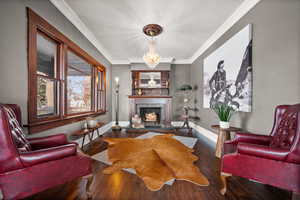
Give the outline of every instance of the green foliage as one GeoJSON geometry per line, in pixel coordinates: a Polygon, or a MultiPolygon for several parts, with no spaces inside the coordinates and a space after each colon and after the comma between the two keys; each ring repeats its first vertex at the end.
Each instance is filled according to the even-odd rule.
{"type": "Polygon", "coordinates": [[[192,90],[193,89],[191,85],[185,84],[183,85],[179,88],[179,90],[184,91],[192,90]]]}
{"type": "Polygon", "coordinates": [[[216,104],[213,109],[218,116],[220,120],[220,121],[229,122],[229,121],[234,113],[235,111],[232,107],[226,104],[216,104]]]}

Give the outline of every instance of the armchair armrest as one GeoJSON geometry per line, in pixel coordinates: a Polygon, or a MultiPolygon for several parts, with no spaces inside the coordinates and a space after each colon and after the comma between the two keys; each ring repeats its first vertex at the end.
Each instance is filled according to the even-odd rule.
{"type": "Polygon", "coordinates": [[[48,148],[68,144],[68,142],[67,138],[65,134],[55,134],[57,135],[45,136],[47,137],[29,138],[28,140],[32,148],[35,150],[46,148],[48,148]]]}
{"type": "Polygon", "coordinates": [[[55,160],[62,159],[62,158],[74,155],[76,155],[76,145],[74,144],[68,144],[62,146],[39,150],[27,152],[24,152],[20,154],[20,158],[24,166],[27,167],[35,165],[41,163],[55,160]]]}
{"type": "Polygon", "coordinates": [[[227,144],[234,144],[236,145],[241,142],[243,143],[247,143],[263,145],[269,145],[270,142],[272,138],[271,136],[262,135],[247,133],[237,132],[234,139],[224,142],[227,144]]]}
{"type": "Polygon", "coordinates": [[[254,144],[243,143],[239,143],[237,147],[237,152],[241,154],[245,154],[253,156],[260,157],[268,159],[276,160],[281,161],[285,160],[287,156],[290,152],[289,150],[280,148],[274,148],[267,146],[260,145],[254,144]]]}

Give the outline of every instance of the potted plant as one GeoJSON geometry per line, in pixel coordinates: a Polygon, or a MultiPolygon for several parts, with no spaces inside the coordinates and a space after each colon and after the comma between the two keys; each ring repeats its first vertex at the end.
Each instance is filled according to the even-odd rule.
{"type": "Polygon", "coordinates": [[[220,121],[219,123],[220,127],[221,128],[226,129],[230,128],[230,122],[229,122],[232,116],[235,111],[232,107],[226,104],[218,103],[220,104],[216,104],[213,109],[218,116],[220,121]]]}

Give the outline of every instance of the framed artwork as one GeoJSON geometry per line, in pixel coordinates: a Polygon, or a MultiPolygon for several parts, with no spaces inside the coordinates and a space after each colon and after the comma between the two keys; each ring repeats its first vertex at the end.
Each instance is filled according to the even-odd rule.
{"type": "Polygon", "coordinates": [[[252,102],[252,25],[249,24],[228,40],[220,47],[204,59],[203,78],[203,104],[204,108],[213,108],[215,104],[221,103],[229,105],[238,111],[247,112],[251,112],[252,102]]]}

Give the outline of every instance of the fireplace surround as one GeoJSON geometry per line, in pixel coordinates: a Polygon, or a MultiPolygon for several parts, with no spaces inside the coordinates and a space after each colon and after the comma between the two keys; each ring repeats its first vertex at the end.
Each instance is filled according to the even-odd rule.
{"type": "Polygon", "coordinates": [[[155,97],[151,96],[145,97],[147,96],[129,96],[130,108],[130,114],[129,119],[130,119],[136,114],[138,114],[142,119],[146,126],[149,123],[153,125],[154,123],[149,122],[146,121],[145,116],[146,113],[155,113],[157,116],[157,120],[155,123],[156,125],[163,124],[170,124],[171,122],[171,113],[172,107],[171,109],[172,101],[172,97],[168,96],[157,96],[155,97]]]}

